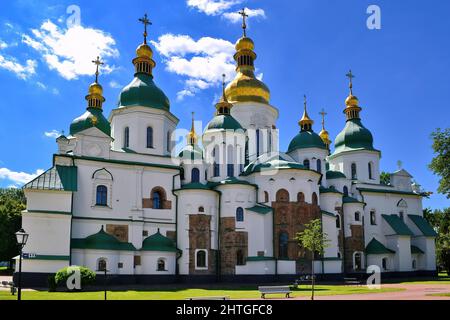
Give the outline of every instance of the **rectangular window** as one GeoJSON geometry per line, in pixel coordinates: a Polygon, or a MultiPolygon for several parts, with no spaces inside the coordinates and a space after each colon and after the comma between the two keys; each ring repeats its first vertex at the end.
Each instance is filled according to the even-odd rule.
{"type": "Polygon", "coordinates": [[[123,264],[124,263],[120,262],[119,261],[118,266],[119,269],[123,269],[123,264]]]}
{"type": "Polygon", "coordinates": [[[234,177],[234,165],[232,164],[228,164],[227,167],[227,176],[230,177],[234,177]]]}
{"type": "Polygon", "coordinates": [[[134,256],[134,267],[142,265],[141,264],[141,256],[134,256]]]}
{"type": "Polygon", "coordinates": [[[148,237],[148,231],[147,230],[143,230],[143,237],[148,237]]]}

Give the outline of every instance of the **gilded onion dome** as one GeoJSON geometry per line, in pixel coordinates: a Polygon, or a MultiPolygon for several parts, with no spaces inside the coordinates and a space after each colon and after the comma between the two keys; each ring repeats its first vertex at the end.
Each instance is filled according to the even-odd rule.
{"type": "Polygon", "coordinates": [[[102,110],[102,106],[106,99],[103,96],[103,88],[98,82],[99,70],[99,66],[104,64],[101,62],[99,57],[92,62],[97,66],[95,82],[89,86],[88,94],[85,98],[87,102],[87,111],[82,115],[74,120],[73,121],[70,126],[70,134],[74,135],[78,133],[87,129],[95,127],[104,133],[109,136],[111,135],[111,127],[109,122],[104,116],[102,110]]]}
{"type": "Polygon", "coordinates": [[[331,144],[331,139],[330,141],[329,133],[325,128],[325,117],[327,113],[323,110],[320,113],[322,117],[322,129],[319,134],[319,135],[324,143],[327,147],[327,149],[329,149],[331,144]]]}
{"type": "Polygon", "coordinates": [[[247,101],[258,102],[268,104],[270,100],[270,90],[263,82],[257,79],[254,73],[255,70],[254,63],[257,57],[256,53],[254,51],[254,44],[253,40],[246,36],[246,31],[245,17],[248,17],[243,10],[240,14],[243,15],[244,21],[243,25],[244,35],[237,41],[235,46],[236,52],[234,56],[237,66],[236,71],[237,73],[233,81],[229,83],[225,91],[227,98],[232,102],[249,102],[247,101]]]}

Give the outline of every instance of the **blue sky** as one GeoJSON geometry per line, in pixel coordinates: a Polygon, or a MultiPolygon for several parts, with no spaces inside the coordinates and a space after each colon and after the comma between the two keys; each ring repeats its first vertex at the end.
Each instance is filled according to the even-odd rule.
{"type": "Polygon", "coordinates": [[[235,12],[244,6],[250,10],[248,35],[255,41],[258,57],[256,61],[257,73],[271,89],[271,103],[280,110],[281,146],[284,150],[298,131],[297,121],[301,116],[303,94],[308,95],[310,115],[316,119],[315,130],[320,131],[319,111],[324,107],[328,113],[327,128],[334,138],[344,126],[344,101],[348,93],[346,74],[350,68],[355,72],[354,91],[361,101],[363,123],[373,132],[376,147],[382,151],[382,170],[395,171],[398,159],[424,188],[435,193],[424,205],[435,209],[449,206],[448,199],[436,193],[439,179],[426,168],[433,157],[430,134],[436,128],[449,127],[450,109],[447,104],[450,99],[450,45],[448,41],[450,1],[433,1],[432,7],[427,1],[349,0],[342,1],[322,0],[203,0],[139,1],[116,2],[110,1],[20,1],[0,1],[0,80],[2,95],[0,102],[0,186],[20,185],[42,169],[49,169],[56,147],[53,131],[67,130],[72,120],[84,112],[87,87],[93,81],[91,60],[99,53],[107,63],[100,78],[107,99],[104,110],[106,116],[115,107],[121,88],[130,82],[133,76],[132,60],[136,48],[142,41],[142,26],[137,21],[146,11],[154,24],[148,29],[156,60],[155,81],[171,100],[171,111],[181,119],[179,127],[189,127],[191,111],[196,111],[196,118],[206,123],[214,112],[214,101],[220,92],[220,76],[224,71],[231,78],[233,71],[232,60],[233,44],[242,34],[235,12]],[[373,3],[381,8],[381,30],[369,30],[366,24],[369,14],[365,11],[373,3]],[[80,7],[81,25],[75,28],[66,24],[75,15],[66,13],[70,4],[80,7]]]}

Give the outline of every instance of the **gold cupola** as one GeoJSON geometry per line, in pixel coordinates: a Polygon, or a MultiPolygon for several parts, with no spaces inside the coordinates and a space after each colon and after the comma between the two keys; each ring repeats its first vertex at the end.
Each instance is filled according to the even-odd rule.
{"type": "Polygon", "coordinates": [[[192,120],[191,129],[187,136],[187,140],[189,145],[196,145],[198,141],[198,137],[195,131],[195,127],[194,112],[192,112],[192,120]]]}
{"type": "Polygon", "coordinates": [[[362,109],[359,105],[359,101],[357,97],[353,95],[353,80],[354,76],[351,70],[350,70],[348,74],[346,75],[349,79],[349,85],[350,93],[348,97],[347,97],[345,101],[346,107],[344,111],[346,115],[347,120],[355,119],[359,119],[360,118],[359,114],[362,109]]]}
{"type": "Polygon", "coordinates": [[[246,19],[248,16],[244,9],[238,13],[243,16],[243,22],[242,26],[243,30],[243,37],[238,40],[235,46],[236,52],[234,56],[237,65],[236,70],[237,73],[234,79],[226,88],[225,93],[229,101],[234,102],[249,102],[247,101],[258,102],[268,104],[270,100],[270,90],[263,82],[257,79],[254,73],[255,69],[254,62],[256,60],[257,56],[254,50],[254,41],[247,36],[246,31],[246,19]]]}
{"type": "Polygon", "coordinates": [[[314,123],[314,122],[309,116],[307,112],[307,98],[305,94],[304,99],[304,112],[302,117],[299,122],[299,124],[302,132],[303,131],[312,131],[312,126],[314,123]]]}
{"type": "Polygon", "coordinates": [[[97,108],[102,109],[102,106],[105,101],[105,99],[103,96],[103,90],[102,86],[98,83],[99,70],[99,66],[103,65],[104,63],[100,61],[100,57],[96,57],[98,58],[92,62],[96,65],[96,71],[95,76],[96,74],[95,82],[90,85],[88,90],[88,94],[85,98],[88,102],[88,108],[97,108]]]}
{"type": "Polygon", "coordinates": [[[152,24],[148,18],[147,14],[142,18],[138,20],[144,24],[144,34],[143,32],[144,39],[144,43],[139,46],[136,50],[136,57],[132,61],[135,67],[135,74],[143,74],[152,75],[152,69],[156,66],[156,62],[152,59],[153,57],[153,52],[151,48],[147,43],[147,37],[148,35],[147,30],[147,26],[152,24]]]}
{"type": "Polygon", "coordinates": [[[327,114],[323,108],[322,111],[319,113],[322,117],[322,129],[319,134],[319,135],[323,141],[326,146],[328,150],[330,149],[331,141],[329,137],[329,133],[325,128],[325,117],[327,114]]]}

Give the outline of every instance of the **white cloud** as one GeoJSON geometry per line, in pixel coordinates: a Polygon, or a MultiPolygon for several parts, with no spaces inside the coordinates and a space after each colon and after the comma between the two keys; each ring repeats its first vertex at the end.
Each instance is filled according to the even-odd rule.
{"type": "Polygon", "coordinates": [[[29,59],[23,64],[19,63],[14,57],[8,57],[0,54],[0,69],[4,69],[11,72],[15,73],[17,77],[23,80],[29,79],[32,75],[36,74],[37,61],[29,59]]]}
{"type": "Polygon", "coordinates": [[[256,76],[257,79],[261,81],[263,81],[263,76],[265,75],[261,72],[262,73],[258,73],[256,76]]]}
{"type": "Polygon", "coordinates": [[[196,8],[199,11],[204,13],[208,15],[216,15],[220,14],[237,4],[242,3],[243,0],[187,0],[187,6],[196,8]]]}
{"type": "Polygon", "coordinates": [[[115,67],[107,63],[110,58],[115,58],[119,56],[119,52],[116,47],[116,43],[112,36],[101,30],[76,25],[68,29],[61,28],[49,20],[42,24],[40,28],[31,30],[31,34],[22,34],[22,42],[39,52],[50,69],[55,70],[63,77],[68,80],[76,79],[78,76],[93,75],[95,70],[91,61],[99,55],[106,63],[102,68],[102,73],[109,73],[113,71],[115,67]]]}
{"type": "Polygon", "coordinates": [[[53,131],[47,132],[44,133],[46,137],[51,138],[55,138],[55,139],[59,137],[61,134],[60,132],[56,130],[51,130],[53,131]]]}
{"type": "Polygon", "coordinates": [[[0,168],[0,179],[3,180],[7,180],[15,184],[16,185],[24,184],[29,182],[35,178],[45,172],[43,171],[45,170],[39,169],[34,173],[30,174],[23,172],[15,172],[10,170],[6,168],[0,168]]]}
{"type": "Polygon", "coordinates": [[[47,86],[41,82],[36,82],[36,85],[40,88],[44,90],[48,89],[47,88],[47,86]]]}
{"type": "MultiPolygon", "coordinates": [[[[245,11],[248,16],[249,19],[254,18],[266,18],[265,11],[262,9],[253,9],[245,8],[245,11]]],[[[242,22],[242,16],[237,12],[228,12],[223,14],[223,17],[233,23],[238,23],[242,22]]]]}
{"type": "Polygon", "coordinates": [[[7,48],[8,46],[9,45],[1,40],[0,41],[0,50],[3,49],[7,48]]]}
{"type": "Polygon", "coordinates": [[[114,89],[119,89],[124,87],[116,81],[114,80],[113,80],[109,82],[109,86],[114,89]]]}
{"type": "Polygon", "coordinates": [[[234,75],[235,71],[235,64],[233,56],[235,50],[234,45],[230,42],[225,40],[208,37],[204,37],[196,41],[187,35],[178,35],[167,34],[160,36],[157,42],[153,41],[152,43],[164,59],[166,70],[181,76],[185,77],[185,88],[177,94],[178,101],[187,96],[194,96],[196,92],[218,85],[222,80],[222,74],[226,75],[227,79],[231,79],[234,75]]]}

